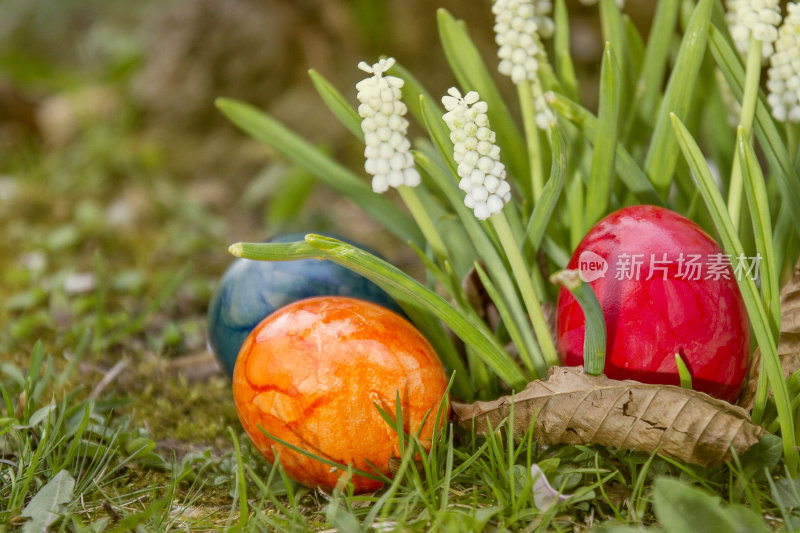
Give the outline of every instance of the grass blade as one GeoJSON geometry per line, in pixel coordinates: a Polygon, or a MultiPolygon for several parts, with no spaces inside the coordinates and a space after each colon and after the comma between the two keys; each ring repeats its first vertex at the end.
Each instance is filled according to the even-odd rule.
{"type": "Polygon", "coordinates": [[[554,20],[555,28],[553,40],[554,44],[555,70],[558,76],[565,94],[570,98],[577,101],[580,97],[577,79],[569,47],[569,23],[567,10],[565,0],[556,0],[554,11],[554,20]]]}
{"type": "MultiPolygon", "coordinates": [[[[621,81],[621,74],[611,43],[606,42],[603,55],[601,71],[600,96],[598,114],[598,130],[604,133],[596,137],[592,158],[589,183],[587,188],[584,224],[584,229],[588,230],[607,212],[614,180],[615,152],[614,148],[617,143],[618,123],[619,117],[618,112],[623,92],[620,86],[621,81]]],[[[602,5],[606,5],[605,0],[602,5]]]]}
{"type": "Polygon", "coordinates": [[[552,155],[551,175],[544,188],[541,197],[535,205],[527,227],[525,231],[526,237],[524,255],[528,255],[527,246],[537,251],[540,246],[553,212],[558,202],[566,180],[566,169],[567,161],[563,138],[554,122],[550,128],[550,140],[552,155]]]}
{"type": "Polygon", "coordinates": [[[712,9],[714,0],[700,0],[692,14],[679,50],[677,59],[668,83],[658,115],[655,127],[645,162],[645,172],[659,191],[665,193],[671,183],[679,152],[679,148],[673,133],[669,115],[673,113],[682,120],[686,117],[692,99],[695,95],[695,85],[707,44],[712,9]]]}
{"type": "Polygon", "coordinates": [[[757,249],[761,256],[761,292],[766,313],[769,318],[773,336],[777,341],[780,324],[780,304],[778,274],[779,265],[775,261],[775,255],[772,237],[773,235],[765,181],[756,156],[752,147],[746,139],[742,126],[738,126],[737,143],[745,192],[751,216],[757,249]]]}
{"type": "MultiPolygon", "coordinates": [[[[432,96],[422,85],[411,72],[396,62],[388,72],[388,73],[404,80],[405,82],[401,90],[404,103],[406,103],[410,113],[416,119],[419,124],[424,125],[424,120],[422,110],[423,102],[420,100],[423,98],[437,108],[437,114],[441,116],[442,112],[433,102],[437,101],[432,96]]],[[[443,121],[442,125],[446,128],[443,121]]]]}
{"type": "MultiPolygon", "coordinates": [[[[602,34],[606,49],[610,46],[619,62],[616,66],[617,70],[616,89],[619,94],[620,101],[628,102],[634,93],[633,83],[637,73],[634,72],[635,64],[627,36],[626,27],[620,9],[616,4],[615,0],[600,0],[599,6],[602,34]]],[[[622,109],[615,105],[615,109],[619,109],[620,121],[625,124],[627,113],[634,110],[628,106],[622,109]]],[[[602,70],[601,71],[601,88],[603,83],[602,70]]],[[[605,50],[602,61],[605,62],[605,50]]]]}
{"type": "Polygon", "coordinates": [[[336,88],[314,69],[310,69],[308,72],[310,78],[319,95],[330,110],[345,127],[359,139],[363,141],[364,135],[361,125],[361,119],[357,112],[347,101],[336,88]]]}
{"type": "Polygon", "coordinates": [[[648,123],[655,112],[667,67],[670,44],[673,37],[680,4],[680,0],[661,0],[655,3],[655,12],[648,36],[644,61],[637,85],[637,93],[638,111],[644,122],[648,123]]]}
{"type": "MultiPolygon", "coordinates": [[[[769,324],[770,322],[760,298],[754,281],[747,276],[737,280],[761,353],[762,372],[766,370],[778,411],[784,448],[784,456],[792,475],[796,475],[798,462],[798,452],[795,446],[794,422],[789,402],[787,389],[777,352],[776,344],[769,324]]],[[[725,251],[735,257],[744,256],[744,250],[729,215],[726,204],[718,189],[701,151],[687,129],[676,115],[672,115],[673,126],[680,147],[688,164],[697,180],[697,185],[720,237],[725,251]]],[[[759,422],[754,411],[754,421],[759,422]]]]}

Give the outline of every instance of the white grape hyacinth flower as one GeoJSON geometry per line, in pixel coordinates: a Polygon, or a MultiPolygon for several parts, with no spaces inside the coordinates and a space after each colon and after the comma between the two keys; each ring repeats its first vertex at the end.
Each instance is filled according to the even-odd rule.
{"type": "Polygon", "coordinates": [[[738,51],[745,56],[748,52],[749,44],[751,35],[762,43],[762,58],[769,58],[773,52],[773,44],[778,38],[777,26],[781,23],[780,0],[726,0],[726,19],[735,45],[738,51]]]}
{"type": "Polygon", "coordinates": [[[491,7],[495,17],[494,31],[500,62],[497,68],[501,73],[510,77],[515,84],[523,81],[535,79],[539,67],[537,56],[543,51],[540,39],[552,36],[554,28],[553,20],[548,16],[552,8],[552,1],[516,0],[496,0],[491,7]]]}
{"type": "Polygon", "coordinates": [[[503,163],[499,161],[500,148],[495,144],[496,134],[491,130],[487,113],[488,106],[474,90],[462,96],[458,89],[452,86],[441,100],[447,112],[442,116],[450,131],[450,138],[454,145],[454,159],[457,164],[457,171],[460,178],[459,188],[465,192],[465,205],[473,210],[477,219],[484,220],[494,214],[501,212],[504,206],[511,198],[511,190],[506,178],[506,170],[503,163]]]}
{"type": "Polygon", "coordinates": [[[401,100],[401,89],[404,83],[401,78],[383,75],[396,63],[392,57],[380,60],[371,66],[363,61],[358,64],[358,68],[373,75],[356,83],[357,97],[360,103],[357,111],[362,119],[361,125],[365,142],[365,169],[372,177],[372,187],[374,192],[383,193],[390,187],[396,188],[402,186],[415,187],[421,182],[420,175],[414,166],[414,158],[410,151],[411,144],[407,137],[408,120],[404,117],[407,112],[407,107],[401,100]]]}
{"type": "Polygon", "coordinates": [[[779,121],[800,122],[800,4],[791,1],[787,6],[787,14],[779,30],[774,53],[771,57],[767,85],[769,93],[767,97],[774,118],[779,121]]]}

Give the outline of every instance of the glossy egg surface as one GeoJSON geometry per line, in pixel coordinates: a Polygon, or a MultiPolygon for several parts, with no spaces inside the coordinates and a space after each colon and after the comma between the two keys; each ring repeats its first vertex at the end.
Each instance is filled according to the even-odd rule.
{"type": "MultiPolygon", "coordinates": [[[[389,475],[388,465],[390,458],[399,456],[398,437],[376,409],[376,404],[393,417],[396,410],[396,399],[399,394],[405,432],[417,432],[429,413],[419,436],[423,444],[429,445],[438,409],[446,391],[447,381],[442,365],[428,342],[407,320],[383,307],[365,301],[342,297],[318,297],[295,302],[278,310],[260,323],[246,339],[237,360],[233,377],[234,399],[239,417],[248,435],[267,460],[274,462],[276,452],[287,474],[301,484],[330,491],[345,472],[303,455],[268,438],[259,428],[282,440],[339,464],[348,465],[367,472],[374,472],[372,465],[382,474],[389,475]]],[[[372,491],[383,485],[379,481],[356,475],[352,480],[356,492],[372,491]]]]}
{"type": "MultiPolygon", "coordinates": [[[[583,278],[591,283],[603,309],[608,335],[605,374],[612,379],[633,379],[641,382],[679,385],[675,354],[680,354],[692,376],[693,388],[731,402],[736,402],[747,371],[750,345],[748,319],[736,279],[736,274],[715,241],[692,221],[670,210],[648,205],[636,205],[611,213],[591,229],[578,246],[567,267],[580,270],[583,278]]],[[[558,349],[563,363],[568,366],[583,365],[584,317],[579,305],[565,288],[559,294],[557,314],[558,349]]]]}

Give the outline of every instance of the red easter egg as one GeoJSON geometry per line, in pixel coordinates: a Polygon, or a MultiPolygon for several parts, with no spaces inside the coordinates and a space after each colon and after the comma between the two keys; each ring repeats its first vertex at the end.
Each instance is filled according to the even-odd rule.
{"type": "MultiPolygon", "coordinates": [[[[639,204],[616,211],[597,223],[581,241],[567,267],[580,270],[583,278],[590,283],[603,309],[608,334],[605,374],[612,379],[633,379],[641,382],[679,385],[675,353],[681,354],[692,376],[693,388],[731,402],[737,399],[748,368],[750,341],[747,314],[736,280],[736,275],[718,245],[694,222],[668,209],[639,204]]],[[[562,289],[558,298],[557,327],[559,355],[566,366],[583,365],[584,319],[580,306],[566,289],[562,289]]]]}
{"type": "MultiPolygon", "coordinates": [[[[379,472],[389,477],[388,461],[400,454],[397,434],[380,415],[374,404],[394,416],[399,392],[405,432],[416,433],[429,412],[420,434],[421,443],[429,445],[437,413],[445,394],[447,379],[443,368],[430,344],[409,322],[392,311],[365,301],[343,297],[318,297],[299,301],[281,308],[264,319],[246,339],[237,358],[233,376],[233,393],[239,417],[249,437],[268,461],[274,462],[276,453],[286,473],[300,484],[331,491],[346,472],[301,454],[270,439],[259,428],[282,440],[339,464],[350,465],[365,472],[379,472]]],[[[356,493],[380,489],[382,483],[356,474],[352,480],[356,493]]]]}

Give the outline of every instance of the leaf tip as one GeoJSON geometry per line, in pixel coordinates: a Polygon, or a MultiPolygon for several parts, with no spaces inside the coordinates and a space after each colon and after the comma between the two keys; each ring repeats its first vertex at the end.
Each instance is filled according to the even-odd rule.
{"type": "Polygon", "coordinates": [[[230,254],[236,257],[242,257],[243,253],[243,247],[241,241],[240,243],[236,243],[229,246],[228,251],[230,254]]]}
{"type": "Polygon", "coordinates": [[[555,273],[549,278],[552,283],[558,284],[566,288],[572,292],[580,286],[581,282],[579,271],[575,270],[566,269],[555,273]]]}

